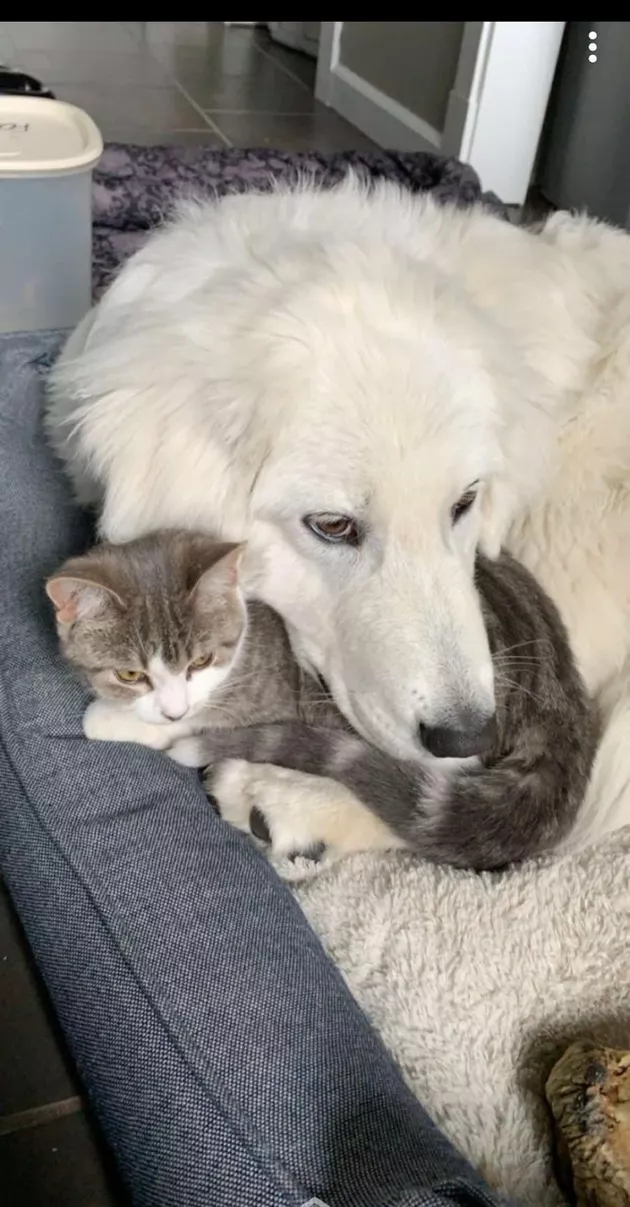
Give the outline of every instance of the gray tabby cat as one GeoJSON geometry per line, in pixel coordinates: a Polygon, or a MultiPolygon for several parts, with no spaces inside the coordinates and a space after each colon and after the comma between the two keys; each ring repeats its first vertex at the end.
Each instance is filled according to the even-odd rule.
{"type": "MultiPolygon", "coordinates": [[[[237,582],[240,547],[218,543],[205,536],[165,530],[120,546],[104,544],[66,563],[46,584],[55,606],[62,650],[98,697],[87,709],[84,726],[87,737],[142,742],[198,767],[230,758],[273,764],[335,780],[367,807],[394,844],[409,847],[425,858],[466,868],[495,869],[554,848],[569,832],[585,794],[598,736],[596,717],[572,657],[566,633],[556,609],[529,573],[505,554],[495,563],[479,557],[476,576],[496,674],[497,738],[486,756],[459,762],[426,757],[417,763],[400,761],[376,749],[352,731],[319,682],[296,665],[281,621],[263,604],[245,605],[237,582]]],[[[253,809],[247,821],[258,837],[268,838],[273,823],[253,809]]],[[[360,810],[369,831],[370,814],[360,810]]]]}

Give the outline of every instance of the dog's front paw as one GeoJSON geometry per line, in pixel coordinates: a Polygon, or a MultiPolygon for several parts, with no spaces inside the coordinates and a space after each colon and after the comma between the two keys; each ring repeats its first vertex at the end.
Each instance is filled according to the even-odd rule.
{"type": "Polygon", "coordinates": [[[349,790],[332,780],[267,764],[251,764],[241,760],[226,760],[207,770],[204,780],[206,791],[215,799],[219,813],[228,822],[257,840],[277,859],[302,857],[321,859],[327,864],[341,857],[358,851],[404,849],[406,844],[389,829],[382,820],[364,806],[349,790]]]}
{"type": "Polygon", "coordinates": [[[309,811],[307,796],[312,777],[274,766],[262,764],[250,764],[242,760],[225,760],[215,769],[209,768],[204,778],[204,785],[209,795],[215,800],[220,816],[238,829],[252,837],[276,858],[303,856],[312,859],[320,859],[326,847],[326,841],[318,826],[317,810],[309,811]]]}
{"type": "Polygon", "coordinates": [[[217,810],[222,818],[236,828],[249,835],[253,834],[250,825],[250,814],[253,806],[250,796],[252,765],[243,760],[223,760],[217,767],[210,766],[206,769],[203,780],[205,790],[210,798],[215,802],[217,810]]]}

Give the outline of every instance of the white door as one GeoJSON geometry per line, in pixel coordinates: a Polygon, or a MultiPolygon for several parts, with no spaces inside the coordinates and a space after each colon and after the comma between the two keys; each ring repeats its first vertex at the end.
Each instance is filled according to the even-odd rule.
{"type": "Polygon", "coordinates": [[[380,145],[395,150],[430,150],[462,159],[476,168],[484,188],[494,190],[506,203],[521,204],[525,199],[566,22],[366,23],[322,22],[316,88],[317,98],[341,114],[380,145]],[[361,74],[360,38],[374,34],[374,45],[365,57],[367,78],[361,74]],[[431,77],[443,92],[442,100],[422,96],[431,77]],[[409,33],[417,40],[418,62],[414,89],[413,50],[409,33]],[[446,55],[444,72],[434,57],[441,50],[446,55]],[[400,79],[396,78],[397,58],[401,65],[400,79]],[[389,56],[389,79],[383,72],[389,56]],[[421,64],[426,41],[426,59],[421,64]]]}
{"type": "Polygon", "coordinates": [[[266,22],[272,39],[284,45],[300,51],[316,58],[318,54],[321,22],[266,22]]]}

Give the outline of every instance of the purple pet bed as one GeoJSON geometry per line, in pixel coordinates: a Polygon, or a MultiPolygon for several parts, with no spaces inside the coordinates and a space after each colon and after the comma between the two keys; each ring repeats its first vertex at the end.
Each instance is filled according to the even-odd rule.
{"type": "Polygon", "coordinates": [[[232,149],[216,150],[193,146],[145,147],[109,143],[94,175],[93,205],[94,243],[93,281],[95,294],[98,298],[123,262],[140,246],[148,231],[166,218],[178,198],[188,195],[218,196],[227,192],[269,187],[274,180],[295,180],[298,174],[307,176],[320,184],[331,185],[341,180],[350,168],[367,180],[391,179],[416,192],[431,191],[437,199],[467,205],[480,200],[502,217],[507,217],[507,210],[493,193],[483,193],[475,170],[457,161],[427,153],[399,153],[382,151],[373,153],[345,152],[332,155],[232,149]]]}

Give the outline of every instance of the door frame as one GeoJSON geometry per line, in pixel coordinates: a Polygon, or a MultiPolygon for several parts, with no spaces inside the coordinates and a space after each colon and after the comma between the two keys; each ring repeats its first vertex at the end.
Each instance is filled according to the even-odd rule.
{"type": "Polygon", "coordinates": [[[439,131],[347,67],[340,59],[343,22],[322,22],[315,92],[318,100],[336,111],[381,146],[403,151],[431,151],[460,158],[471,164],[480,175],[484,188],[494,190],[506,203],[521,204],[525,200],[566,22],[466,22],[456,76],[450,95],[444,130],[439,131]]]}

